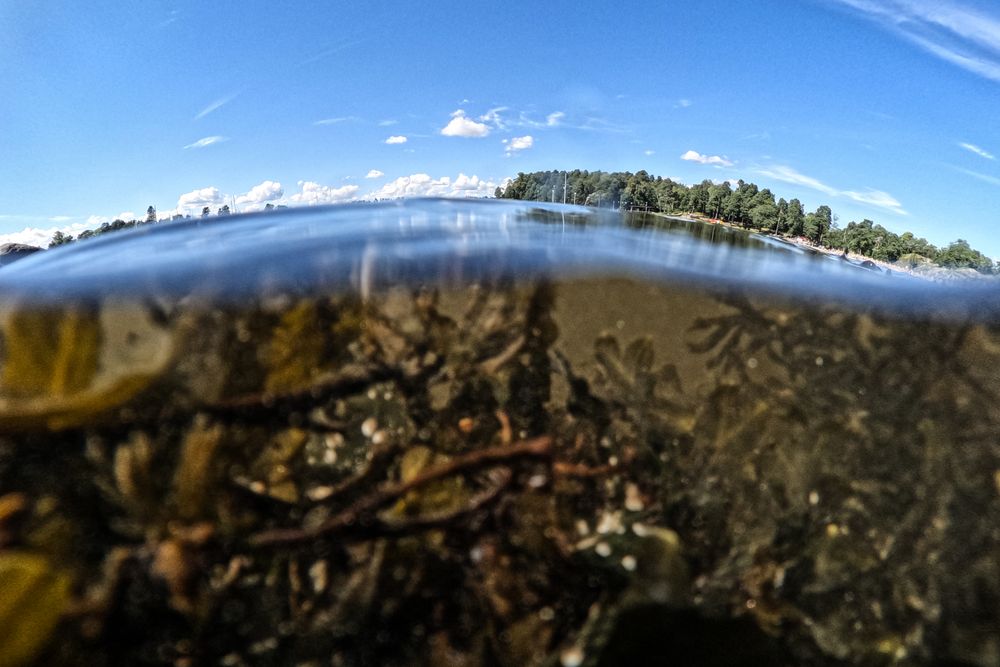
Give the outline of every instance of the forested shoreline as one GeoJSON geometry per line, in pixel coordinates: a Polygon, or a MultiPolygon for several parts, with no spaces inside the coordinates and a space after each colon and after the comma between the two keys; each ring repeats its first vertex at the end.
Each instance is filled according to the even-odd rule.
{"type": "MultiPolygon", "coordinates": [[[[778,198],[768,189],[740,180],[734,189],[729,182],[715,183],[709,180],[690,186],[645,172],[561,171],[554,170],[519,174],[504,187],[498,187],[494,194],[498,198],[538,201],[558,201],[607,208],[677,214],[695,214],[722,221],[748,230],[791,238],[801,238],[828,249],[846,251],[872,259],[908,267],[930,264],[949,269],[972,269],[984,274],[1000,274],[1000,265],[961,238],[944,247],[939,247],[909,232],[897,234],[870,220],[852,221],[842,228],[829,205],[820,205],[815,211],[807,212],[799,199],[778,198]]],[[[81,232],[75,237],[57,231],[52,238],[49,247],[158,221],[155,208],[150,206],[145,220],[105,222],[96,229],[81,232]]],[[[228,204],[218,209],[215,216],[228,216],[230,211],[228,204]]],[[[207,218],[212,214],[206,206],[200,217],[207,218]]]]}
{"type": "Polygon", "coordinates": [[[674,214],[700,214],[754,231],[788,237],[800,237],[825,248],[843,250],[876,260],[910,266],[929,263],[952,269],[970,268],[985,274],[1000,273],[1000,267],[983,253],[970,247],[967,241],[960,238],[942,249],[909,232],[897,234],[870,220],[852,221],[842,228],[828,205],[821,205],[814,211],[807,213],[799,200],[778,198],[768,189],[740,180],[734,189],[728,182],[716,183],[709,180],[690,186],[641,171],[635,173],[574,170],[522,173],[494,193],[497,198],[543,201],[562,201],[593,206],[674,214]]]}

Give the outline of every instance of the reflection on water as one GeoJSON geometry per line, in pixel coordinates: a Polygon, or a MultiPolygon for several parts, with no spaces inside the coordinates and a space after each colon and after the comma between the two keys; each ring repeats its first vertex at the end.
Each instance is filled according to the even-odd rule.
{"type": "Polygon", "coordinates": [[[0,271],[0,543],[0,583],[32,592],[0,599],[1,653],[17,664],[152,662],[334,664],[617,664],[641,655],[679,664],[996,664],[1000,658],[1000,400],[1000,338],[992,295],[869,274],[778,247],[735,230],[648,216],[621,219],[570,208],[504,203],[421,202],[344,208],[160,227],[39,254],[0,271]]]}

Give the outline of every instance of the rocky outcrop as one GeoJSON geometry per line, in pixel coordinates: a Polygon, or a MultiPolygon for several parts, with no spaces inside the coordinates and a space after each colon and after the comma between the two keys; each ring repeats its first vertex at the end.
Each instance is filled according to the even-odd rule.
{"type": "Polygon", "coordinates": [[[38,247],[17,243],[5,243],[0,246],[0,266],[4,266],[29,255],[42,249],[38,247]]]}

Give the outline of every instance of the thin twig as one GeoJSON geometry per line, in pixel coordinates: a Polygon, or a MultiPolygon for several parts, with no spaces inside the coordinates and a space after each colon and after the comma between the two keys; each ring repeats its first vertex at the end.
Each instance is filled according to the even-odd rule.
{"type": "Polygon", "coordinates": [[[525,338],[522,334],[497,355],[479,363],[479,367],[480,371],[488,375],[492,375],[516,357],[522,350],[527,342],[525,338]]]}
{"type": "Polygon", "coordinates": [[[506,446],[493,447],[474,451],[429,468],[408,481],[384,484],[369,495],[361,498],[350,507],[312,529],[290,528],[263,531],[251,537],[250,543],[255,546],[297,543],[310,540],[323,535],[337,533],[356,525],[370,521],[375,512],[405,496],[412,491],[428,484],[457,474],[508,463],[519,458],[549,458],[552,452],[552,439],[547,435],[506,446]]]}
{"type": "Polygon", "coordinates": [[[388,369],[375,369],[357,364],[350,364],[343,367],[335,373],[329,373],[314,379],[308,386],[283,394],[275,394],[268,392],[246,394],[224,399],[207,405],[204,409],[210,412],[224,412],[248,408],[277,407],[289,404],[293,405],[304,402],[312,406],[323,397],[334,396],[350,393],[360,387],[395,378],[397,374],[388,369]]]}

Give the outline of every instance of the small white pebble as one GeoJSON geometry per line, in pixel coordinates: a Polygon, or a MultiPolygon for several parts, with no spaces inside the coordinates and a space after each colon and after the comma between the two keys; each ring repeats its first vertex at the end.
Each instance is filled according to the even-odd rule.
{"type": "Polygon", "coordinates": [[[375,400],[377,397],[377,391],[373,388],[374,389],[370,389],[367,393],[367,397],[371,400],[375,400]]]}
{"type": "Polygon", "coordinates": [[[617,456],[610,456],[608,460],[609,465],[613,466],[617,466],[619,461],[617,456]]]}
{"type": "Polygon", "coordinates": [[[528,486],[534,489],[542,488],[547,482],[547,477],[543,474],[535,474],[530,477],[528,481],[528,486]]]}
{"type": "Polygon", "coordinates": [[[327,562],[324,560],[317,560],[309,569],[309,576],[312,581],[314,593],[320,594],[327,588],[328,578],[327,562]]]}
{"type": "Polygon", "coordinates": [[[325,499],[329,497],[333,494],[334,488],[331,486],[319,486],[317,487],[313,487],[307,490],[306,494],[309,499],[317,502],[325,499]]]}
{"type": "Polygon", "coordinates": [[[576,528],[577,532],[580,536],[585,537],[589,535],[590,531],[589,527],[585,520],[581,519],[576,522],[576,528]]]}
{"type": "Polygon", "coordinates": [[[373,417],[369,417],[362,423],[361,428],[362,434],[366,437],[370,438],[374,435],[378,428],[378,424],[377,420],[373,417]]]}
{"type": "Polygon", "coordinates": [[[822,366],[824,365],[824,361],[823,357],[819,356],[815,358],[815,362],[816,366],[822,366]]]}
{"type": "Polygon", "coordinates": [[[625,555],[621,560],[621,565],[625,570],[630,572],[635,570],[637,566],[637,562],[635,557],[631,555],[625,555]]]}
{"type": "Polygon", "coordinates": [[[272,651],[278,647],[278,641],[276,637],[271,637],[252,644],[249,648],[249,652],[252,654],[257,655],[272,651]]]}
{"type": "Polygon", "coordinates": [[[643,510],[644,506],[638,486],[634,483],[627,483],[625,490],[625,508],[631,512],[638,512],[643,510]]]}
{"type": "Polygon", "coordinates": [[[616,327],[620,330],[624,328],[626,324],[624,320],[618,320],[616,323],[616,327]]]}
{"type": "Polygon", "coordinates": [[[604,512],[596,528],[596,532],[602,535],[624,532],[620,512],[604,512]]]}
{"type": "Polygon", "coordinates": [[[808,496],[808,501],[810,505],[816,505],[819,503],[820,499],[819,493],[816,491],[811,491],[808,496]]]}
{"type": "Polygon", "coordinates": [[[550,607],[543,607],[538,613],[540,620],[548,622],[555,618],[555,614],[554,610],[550,607]]]}
{"type": "Polygon", "coordinates": [[[610,546],[607,542],[603,542],[603,541],[596,544],[595,551],[598,555],[602,557],[606,557],[610,556],[612,551],[610,546]]]}
{"type": "Polygon", "coordinates": [[[583,663],[585,656],[581,648],[574,646],[561,651],[560,660],[562,667],[578,667],[583,663]]]}
{"type": "Polygon", "coordinates": [[[758,362],[756,358],[751,357],[747,360],[747,364],[748,368],[753,369],[754,369],[758,366],[758,362]]]}
{"type": "Polygon", "coordinates": [[[378,445],[382,444],[388,440],[388,436],[384,430],[377,430],[371,437],[373,445],[378,445]]]}

